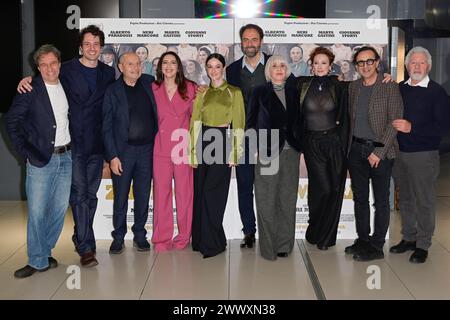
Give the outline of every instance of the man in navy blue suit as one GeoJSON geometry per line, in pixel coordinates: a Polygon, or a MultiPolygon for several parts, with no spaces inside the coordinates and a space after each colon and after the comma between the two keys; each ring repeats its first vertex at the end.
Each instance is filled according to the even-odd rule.
{"type": "Polygon", "coordinates": [[[139,251],[150,251],[150,245],[146,239],[146,231],[145,226],[148,216],[149,201],[152,176],[153,152],[154,139],[158,128],[156,102],[152,91],[151,84],[154,80],[153,76],[142,74],[140,58],[134,53],[124,53],[119,60],[119,66],[122,76],[106,90],[103,108],[103,136],[106,158],[111,167],[114,192],[113,219],[114,230],[112,233],[113,241],[110,247],[110,254],[121,254],[124,249],[124,240],[127,230],[127,221],[128,199],[131,185],[133,181],[134,207],[134,224],[132,228],[134,236],[134,246],[139,251]]]}
{"type": "MultiPolygon", "coordinates": [[[[82,55],[64,63],[61,68],[61,82],[66,92],[70,110],[70,130],[72,137],[73,170],[70,203],[72,210],[75,224],[74,229],[73,241],[80,258],[81,266],[90,267],[97,265],[96,254],[96,246],[93,228],[93,222],[98,200],[96,195],[101,181],[104,157],[103,142],[101,137],[103,100],[106,89],[115,79],[115,73],[114,68],[108,66],[98,60],[105,40],[104,33],[96,26],[90,25],[80,31],[79,42],[80,51],[82,55]]],[[[21,82],[20,91],[31,90],[31,86],[24,83],[31,81],[29,77],[21,82]]]]}
{"type": "Polygon", "coordinates": [[[51,252],[59,237],[63,227],[65,214],[68,207],[72,172],[71,137],[69,130],[68,111],[69,107],[65,92],[59,78],[61,59],[59,50],[51,45],[43,45],[34,53],[34,61],[40,73],[33,79],[32,83],[34,90],[29,93],[17,95],[6,117],[7,131],[16,150],[26,163],[26,191],[28,202],[27,246],[28,264],[15,272],[15,278],[23,278],[31,276],[36,272],[41,272],[57,267],[57,261],[52,257],[51,252]]]}
{"type": "MultiPolygon", "coordinates": [[[[238,87],[242,90],[243,94],[247,118],[249,115],[248,102],[254,88],[267,83],[264,72],[265,64],[269,57],[260,50],[263,43],[264,32],[259,26],[252,24],[248,24],[240,28],[241,48],[244,56],[231,64],[227,67],[226,76],[228,83],[238,87]]],[[[241,244],[241,248],[252,248],[255,242],[256,224],[253,202],[254,164],[250,163],[250,154],[248,137],[245,140],[245,159],[236,168],[236,172],[238,191],[238,202],[241,219],[243,226],[243,232],[245,236],[241,244]]]]}

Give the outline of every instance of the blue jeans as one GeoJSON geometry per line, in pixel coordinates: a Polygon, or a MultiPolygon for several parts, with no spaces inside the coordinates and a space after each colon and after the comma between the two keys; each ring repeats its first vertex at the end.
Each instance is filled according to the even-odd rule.
{"type": "Polygon", "coordinates": [[[26,182],[26,191],[28,202],[27,246],[28,254],[28,264],[37,269],[43,269],[48,267],[48,259],[51,255],[51,251],[55,246],[63,227],[65,214],[68,207],[72,172],[72,163],[71,152],[69,151],[63,154],[53,154],[49,162],[46,166],[39,168],[27,163],[26,182]]]}

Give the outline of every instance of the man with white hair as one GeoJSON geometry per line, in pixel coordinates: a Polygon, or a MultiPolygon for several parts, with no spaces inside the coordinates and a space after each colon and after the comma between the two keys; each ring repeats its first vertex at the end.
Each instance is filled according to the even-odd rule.
{"type": "Polygon", "coordinates": [[[435,209],[436,183],[439,172],[439,145],[442,137],[449,128],[450,117],[448,99],[445,89],[428,77],[432,64],[432,59],[428,50],[422,47],[415,47],[406,55],[406,65],[410,78],[400,84],[400,89],[404,103],[404,119],[393,120],[393,126],[399,131],[397,137],[399,144],[400,153],[396,160],[393,173],[396,184],[399,188],[399,205],[402,221],[402,232],[403,238],[400,243],[390,248],[390,253],[403,253],[409,250],[415,250],[408,260],[413,263],[424,263],[428,255],[428,249],[431,245],[431,241],[435,226],[435,209]]]}
{"type": "Polygon", "coordinates": [[[105,93],[103,108],[103,117],[102,130],[105,149],[105,158],[109,162],[112,173],[112,179],[114,191],[113,218],[113,225],[114,229],[111,234],[113,238],[109,251],[110,254],[121,254],[125,248],[124,239],[127,232],[127,220],[128,202],[131,185],[133,183],[134,207],[134,223],[132,230],[134,237],[133,245],[139,252],[150,251],[150,245],[146,238],[147,233],[145,226],[148,217],[149,201],[153,171],[153,150],[155,138],[158,129],[156,104],[151,85],[154,80],[153,76],[142,73],[140,57],[134,52],[127,52],[120,57],[118,67],[123,75],[109,86],[105,93]]]}

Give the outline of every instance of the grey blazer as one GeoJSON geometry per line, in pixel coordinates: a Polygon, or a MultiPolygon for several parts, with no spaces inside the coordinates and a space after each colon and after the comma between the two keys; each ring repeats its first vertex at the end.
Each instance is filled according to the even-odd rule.
{"type": "MultiPolygon", "coordinates": [[[[373,153],[383,160],[384,158],[393,159],[399,151],[396,137],[397,131],[392,125],[393,120],[403,118],[403,103],[398,84],[393,82],[387,83],[382,83],[383,75],[379,74],[373,88],[369,101],[368,119],[370,127],[376,136],[378,142],[384,144],[384,147],[378,147],[374,149],[373,153]]],[[[350,142],[352,138],[355,125],[356,110],[360,89],[362,85],[362,79],[359,79],[349,84],[349,101],[350,123],[350,142]]]]}

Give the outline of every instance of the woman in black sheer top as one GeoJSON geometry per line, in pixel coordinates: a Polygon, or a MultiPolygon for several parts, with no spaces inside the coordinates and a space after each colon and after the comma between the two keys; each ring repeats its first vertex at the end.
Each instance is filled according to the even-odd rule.
{"type": "Polygon", "coordinates": [[[300,110],[302,117],[304,131],[302,135],[305,161],[308,173],[308,191],[309,223],[306,233],[306,238],[309,243],[316,244],[319,249],[326,250],[331,246],[335,245],[346,180],[346,153],[348,141],[348,108],[347,104],[348,96],[347,83],[338,81],[337,77],[328,75],[334,60],[334,54],[328,49],[318,46],[310,55],[313,77],[299,77],[298,82],[298,88],[300,92],[300,110]]]}

